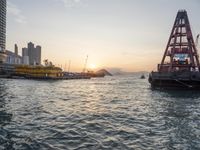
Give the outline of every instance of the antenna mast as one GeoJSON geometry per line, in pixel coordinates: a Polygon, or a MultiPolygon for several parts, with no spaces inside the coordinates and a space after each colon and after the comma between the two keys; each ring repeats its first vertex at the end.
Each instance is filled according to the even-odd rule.
{"type": "Polygon", "coordinates": [[[89,55],[87,55],[84,66],[83,71],[83,73],[85,73],[87,68],[88,56],[89,55]]]}
{"type": "Polygon", "coordinates": [[[71,62],[71,60],[69,60],[68,69],[68,74],[70,72],[71,62]]]}

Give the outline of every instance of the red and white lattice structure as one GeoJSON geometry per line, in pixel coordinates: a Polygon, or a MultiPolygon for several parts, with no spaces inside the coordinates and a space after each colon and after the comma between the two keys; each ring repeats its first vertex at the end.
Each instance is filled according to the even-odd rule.
{"type": "Polygon", "coordinates": [[[194,45],[198,43],[198,39],[199,35],[198,34],[196,43],[194,41],[187,13],[185,10],[180,10],[182,11],[179,11],[176,17],[175,22],[172,29],[169,40],[166,47],[164,55],[162,59],[161,64],[158,65],[158,71],[154,72],[151,72],[149,76],[149,81],[152,87],[165,88],[176,88],[195,89],[199,89],[200,91],[200,67],[199,58],[197,50],[196,45],[194,45]]]}
{"type": "Polygon", "coordinates": [[[174,25],[172,29],[171,33],[165,52],[161,62],[162,63],[158,65],[158,71],[161,72],[165,72],[184,71],[200,71],[200,66],[198,54],[196,46],[193,37],[190,24],[187,13],[185,10],[180,10],[182,11],[179,11],[176,17],[174,25]]]}

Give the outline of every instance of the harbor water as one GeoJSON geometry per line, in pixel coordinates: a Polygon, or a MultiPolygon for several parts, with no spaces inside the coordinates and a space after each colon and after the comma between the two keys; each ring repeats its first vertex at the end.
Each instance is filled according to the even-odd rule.
{"type": "Polygon", "coordinates": [[[178,149],[183,150],[192,149],[200,149],[200,92],[196,91],[175,91],[153,90],[151,89],[147,79],[140,79],[140,75],[135,74],[128,76],[118,76],[87,80],[49,81],[20,80],[0,79],[0,149],[12,150],[16,149],[23,150],[29,149],[36,150],[42,149],[51,150],[94,150],[98,149],[103,150],[117,149],[122,150],[143,149],[141,150],[156,149],[178,149]]]}

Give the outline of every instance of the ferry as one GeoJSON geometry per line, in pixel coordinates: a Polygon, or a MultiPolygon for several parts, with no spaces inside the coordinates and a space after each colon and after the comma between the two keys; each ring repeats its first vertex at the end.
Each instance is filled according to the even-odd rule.
{"type": "Polygon", "coordinates": [[[16,78],[33,79],[62,79],[63,75],[62,69],[58,67],[52,66],[39,66],[21,65],[5,64],[1,63],[0,66],[0,77],[11,78],[16,78]]]}

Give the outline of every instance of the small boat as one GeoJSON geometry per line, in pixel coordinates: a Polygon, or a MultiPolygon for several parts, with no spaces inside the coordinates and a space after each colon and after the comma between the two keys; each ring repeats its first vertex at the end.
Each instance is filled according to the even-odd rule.
{"type": "Polygon", "coordinates": [[[145,79],[146,78],[145,75],[141,75],[140,79],[145,79]]]}

